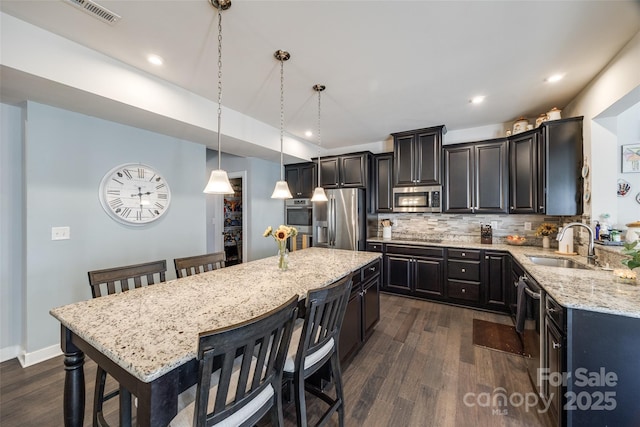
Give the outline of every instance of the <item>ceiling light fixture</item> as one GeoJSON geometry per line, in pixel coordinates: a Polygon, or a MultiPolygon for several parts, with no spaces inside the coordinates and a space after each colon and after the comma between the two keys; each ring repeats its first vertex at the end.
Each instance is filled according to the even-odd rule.
{"type": "Polygon", "coordinates": [[[217,119],[218,165],[218,170],[212,171],[208,182],[203,192],[209,194],[233,194],[234,191],[230,184],[227,172],[221,169],[221,116],[222,112],[221,108],[222,92],[222,11],[231,8],[231,0],[209,0],[210,4],[217,9],[218,13],[218,102],[217,119]]]}
{"type": "Polygon", "coordinates": [[[308,137],[309,137],[313,136],[313,132],[309,130],[305,132],[305,136],[308,137]]]}
{"type": "Polygon", "coordinates": [[[277,181],[273,192],[270,198],[283,199],[290,199],[292,196],[288,185],[284,178],[283,151],[284,125],[284,62],[291,58],[288,52],[281,50],[277,50],[274,55],[280,62],[280,110],[281,108],[280,117],[280,167],[281,179],[277,181]]]}
{"type": "Polygon", "coordinates": [[[320,163],[321,129],[321,92],[327,88],[323,85],[317,84],[312,87],[318,94],[318,130],[317,134],[318,140],[318,147],[319,151],[318,156],[318,177],[317,186],[314,190],[313,195],[311,199],[312,202],[324,202],[328,201],[324,188],[321,185],[321,167],[320,163]]]}
{"type": "Polygon", "coordinates": [[[154,65],[158,66],[163,65],[163,58],[155,54],[151,54],[147,56],[147,58],[148,62],[154,65]]]}
{"type": "Polygon", "coordinates": [[[554,83],[560,81],[565,76],[562,74],[554,74],[546,79],[546,81],[550,83],[554,83]]]}
{"type": "Polygon", "coordinates": [[[479,104],[483,102],[485,98],[485,96],[475,96],[469,101],[473,104],[479,104]]]}

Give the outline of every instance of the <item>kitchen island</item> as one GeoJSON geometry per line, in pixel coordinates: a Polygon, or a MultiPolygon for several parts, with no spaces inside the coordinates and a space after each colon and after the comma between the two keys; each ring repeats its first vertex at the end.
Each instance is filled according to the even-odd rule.
{"type": "Polygon", "coordinates": [[[177,413],[177,395],[195,383],[197,372],[196,354],[199,333],[239,323],[258,316],[280,305],[296,294],[302,300],[309,290],[328,285],[379,260],[380,254],[374,253],[315,248],[290,253],[289,270],[279,271],[277,257],[271,257],[125,292],[54,308],[49,313],[61,322],[61,344],[65,357],[65,425],[81,425],[84,412],[84,385],[83,362],[85,352],[138,399],[137,424],[144,426],[165,426],[177,413]]]}

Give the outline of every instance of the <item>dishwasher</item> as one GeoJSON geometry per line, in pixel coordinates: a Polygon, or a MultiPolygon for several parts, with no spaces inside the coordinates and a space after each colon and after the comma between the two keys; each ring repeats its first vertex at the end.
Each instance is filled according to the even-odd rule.
{"type": "Polygon", "coordinates": [[[538,372],[543,366],[542,356],[544,352],[542,347],[541,330],[543,328],[544,312],[544,290],[531,278],[524,274],[515,284],[518,288],[518,299],[516,319],[524,317],[524,321],[521,327],[516,326],[522,340],[525,357],[525,363],[529,378],[539,396],[543,395],[544,391],[541,383],[538,379],[538,372]],[[524,292],[519,292],[521,287],[524,292]],[[522,297],[524,300],[520,301],[522,297]]]}

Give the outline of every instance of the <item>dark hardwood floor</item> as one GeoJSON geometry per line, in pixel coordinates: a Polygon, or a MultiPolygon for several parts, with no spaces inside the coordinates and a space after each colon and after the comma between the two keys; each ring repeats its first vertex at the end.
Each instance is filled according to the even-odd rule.
{"type": "MultiPolygon", "coordinates": [[[[526,409],[525,405],[499,406],[494,397],[503,392],[508,397],[532,392],[525,369],[524,358],[476,346],[472,342],[472,323],[474,318],[511,325],[510,317],[384,294],[381,298],[382,318],[375,332],[360,353],[343,370],[346,405],[345,426],[548,426],[546,417],[534,408],[526,409]]],[[[62,399],[64,377],[63,360],[61,356],[25,369],[14,359],[0,364],[0,423],[1,427],[26,426],[63,426],[62,399]]],[[[85,365],[86,397],[85,426],[91,426],[91,407],[96,365],[89,359],[85,365]]],[[[315,398],[308,395],[310,421],[316,421],[324,406],[315,398]]],[[[117,425],[117,401],[107,402],[106,417],[113,425],[117,425]]],[[[295,426],[295,407],[291,404],[285,406],[286,426],[295,426]]],[[[338,426],[335,414],[330,425],[338,426]]]]}

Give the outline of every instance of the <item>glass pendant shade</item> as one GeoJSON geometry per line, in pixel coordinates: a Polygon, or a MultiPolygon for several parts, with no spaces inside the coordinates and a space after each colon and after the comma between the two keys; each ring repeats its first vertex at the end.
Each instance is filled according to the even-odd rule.
{"type": "Polygon", "coordinates": [[[222,170],[212,170],[209,180],[203,192],[209,194],[233,194],[234,191],[231,185],[226,171],[222,170]]]}
{"type": "Polygon", "coordinates": [[[325,191],[323,187],[316,187],[314,191],[313,195],[311,199],[312,202],[323,202],[328,201],[325,191]]]}
{"type": "Polygon", "coordinates": [[[271,196],[271,198],[282,199],[291,199],[292,197],[289,187],[286,181],[284,180],[279,180],[281,181],[277,181],[273,192],[271,196]]]}

